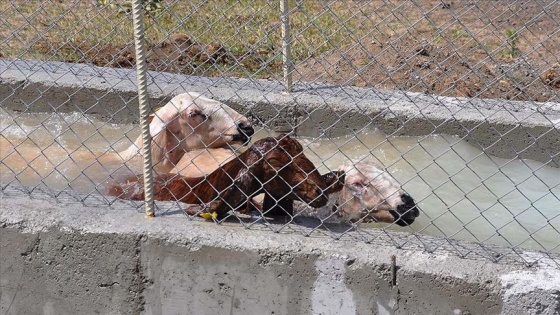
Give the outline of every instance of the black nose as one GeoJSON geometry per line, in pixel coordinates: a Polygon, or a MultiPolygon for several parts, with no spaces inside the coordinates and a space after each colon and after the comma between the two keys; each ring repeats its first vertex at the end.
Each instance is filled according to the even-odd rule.
{"type": "Polygon", "coordinates": [[[250,124],[243,122],[238,122],[237,125],[237,129],[240,134],[239,139],[237,140],[239,140],[245,144],[251,139],[251,137],[254,133],[254,129],[250,124]]]}
{"type": "Polygon", "coordinates": [[[331,171],[331,172],[321,175],[326,184],[327,188],[325,192],[328,194],[333,193],[335,193],[343,189],[345,178],[345,173],[341,171],[331,171]]]}
{"type": "Polygon", "coordinates": [[[395,223],[400,226],[407,226],[413,223],[416,217],[418,217],[420,213],[418,208],[414,200],[410,195],[406,194],[401,194],[401,200],[403,204],[397,206],[397,211],[391,210],[390,212],[396,219],[395,223]]]}
{"type": "Polygon", "coordinates": [[[254,129],[251,125],[244,122],[238,122],[237,125],[238,130],[244,133],[247,137],[251,137],[254,133],[254,129]]]}

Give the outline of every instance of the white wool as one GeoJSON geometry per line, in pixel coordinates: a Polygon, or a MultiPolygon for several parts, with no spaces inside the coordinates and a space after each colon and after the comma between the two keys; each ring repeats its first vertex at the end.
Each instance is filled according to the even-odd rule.
{"type": "Polygon", "coordinates": [[[315,210],[315,214],[321,218],[328,218],[329,221],[341,221],[340,215],[333,215],[333,207],[337,208],[338,213],[343,214],[342,221],[350,219],[351,214],[357,214],[359,210],[366,208],[371,209],[376,207],[383,209],[395,209],[398,205],[402,204],[401,196],[404,192],[398,182],[387,172],[379,167],[374,163],[370,161],[361,161],[359,162],[347,161],[339,167],[339,171],[345,172],[345,178],[343,187],[341,191],[329,194],[329,201],[327,205],[315,210]]]}

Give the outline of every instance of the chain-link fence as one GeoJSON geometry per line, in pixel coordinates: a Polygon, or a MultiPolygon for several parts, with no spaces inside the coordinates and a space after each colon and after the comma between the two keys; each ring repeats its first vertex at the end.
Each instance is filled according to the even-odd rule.
{"type": "Polygon", "coordinates": [[[15,189],[31,194],[41,191],[61,200],[73,199],[110,205],[116,195],[124,199],[143,199],[140,118],[149,118],[156,200],[180,200],[193,204],[156,202],[156,213],[163,214],[186,208],[193,218],[199,215],[225,224],[235,222],[249,228],[347,238],[369,242],[383,242],[430,251],[443,248],[464,257],[482,255],[496,262],[507,257],[529,262],[522,250],[533,250],[558,258],[560,250],[560,1],[396,1],[142,1],[148,89],[152,95],[149,112],[138,114],[135,41],[130,1],[13,1],[0,3],[1,47],[0,176],[4,197],[15,189]],[[289,132],[291,139],[277,136],[289,132]],[[248,146],[241,146],[251,136],[248,146]]]}

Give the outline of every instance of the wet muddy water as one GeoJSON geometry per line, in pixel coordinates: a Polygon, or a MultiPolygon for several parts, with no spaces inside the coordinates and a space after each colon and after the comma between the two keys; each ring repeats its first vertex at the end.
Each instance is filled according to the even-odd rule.
{"type": "MultiPolygon", "coordinates": [[[[424,234],[550,251],[560,252],[560,169],[547,166],[535,161],[497,158],[485,154],[457,137],[444,135],[435,135],[424,137],[387,137],[380,132],[373,131],[353,136],[325,139],[298,138],[306,148],[306,154],[322,172],[336,168],[347,160],[374,160],[389,171],[416,200],[422,209],[421,215],[413,225],[403,229],[417,231],[424,234]]],[[[70,189],[86,194],[96,191],[103,192],[104,186],[112,178],[131,173],[141,173],[140,160],[129,164],[130,170],[117,160],[98,164],[95,158],[100,152],[126,149],[139,133],[138,125],[110,124],[77,114],[22,114],[0,110],[0,182],[34,187],[42,182],[55,190],[70,189]]],[[[258,131],[254,139],[274,134],[264,129],[258,131]]],[[[380,225],[368,224],[362,228],[374,228],[380,225]]]]}

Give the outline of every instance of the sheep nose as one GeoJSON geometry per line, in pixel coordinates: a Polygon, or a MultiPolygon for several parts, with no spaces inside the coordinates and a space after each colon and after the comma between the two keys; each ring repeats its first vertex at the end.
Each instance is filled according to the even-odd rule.
{"type": "Polygon", "coordinates": [[[254,134],[254,128],[252,127],[250,123],[244,122],[238,122],[237,125],[237,129],[245,135],[245,136],[250,137],[254,134]]]}
{"type": "Polygon", "coordinates": [[[416,220],[414,219],[420,215],[419,210],[414,200],[410,195],[406,194],[402,194],[400,197],[403,204],[397,206],[396,211],[392,210],[390,211],[395,218],[396,219],[395,223],[400,226],[407,226],[411,224],[416,220]]]}
{"type": "Polygon", "coordinates": [[[236,124],[238,133],[240,134],[234,135],[233,139],[234,141],[238,141],[244,144],[245,145],[247,145],[251,139],[251,137],[254,133],[254,130],[250,123],[244,122],[237,122],[236,124]]]}
{"type": "Polygon", "coordinates": [[[419,210],[414,200],[410,195],[406,194],[402,194],[400,197],[404,204],[403,205],[402,210],[398,211],[404,215],[407,215],[415,218],[419,216],[419,210]]]}

